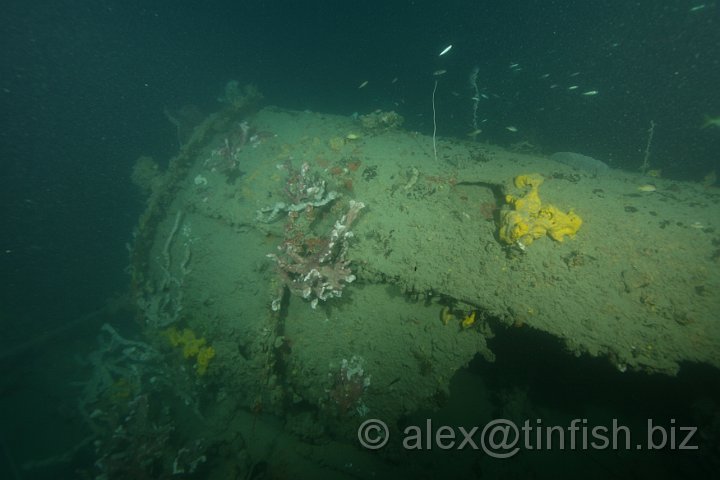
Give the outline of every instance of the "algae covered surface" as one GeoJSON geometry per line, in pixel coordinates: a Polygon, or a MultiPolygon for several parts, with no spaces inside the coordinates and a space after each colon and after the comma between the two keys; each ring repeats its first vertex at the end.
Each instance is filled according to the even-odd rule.
{"type": "MultiPolygon", "coordinates": [[[[268,108],[245,120],[255,135],[225,159],[222,149],[237,137],[237,123],[216,121],[202,132],[164,189],[173,196],[159,214],[144,216],[134,263],[135,291],[151,329],[173,324],[202,333],[215,352],[206,372],[242,405],[264,405],[268,411],[288,403],[327,413],[323,425],[352,436],[352,425],[343,421],[372,413],[390,420],[433,405],[456,372],[478,355],[490,363],[496,357],[487,344],[497,330],[532,329],[557,337],[572,354],[604,357],[621,371],[636,370],[674,375],[685,361],[720,366],[719,274],[720,248],[720,192],[697,184],[652,178],[653,189],[641,188],[650,180],[637,173],[616,170],[588,171],[551,160],[549,156],[517,153],[481,143],[438,138],[436,160],[431,137],[385,125],[366,125],[353,118],[268,108]],[[306,244],[323,241],[354,200],[366,204],[353,225],[346,252],[354,279],[345,285],[340,296],[317,302],[284,292],[274,311],[273,302],[284,289],[271,255],[294,234],[303,234],[306,244]],[[327,202],[267,219],[258,214],[286,200],[290,169],[303,166],[338,197],[327,202]],[[543,180],[532,198],[538,208],[525,212],[529,230],[537,233],[529,243],[522,235],[505,242],[498,234],[509,211],[523,209],[530,190],[515,179],[529,175],[543,180]],[[579,227],[554,239],[549,226],[563,214],[582,219],[579,227]]],[[[308,418],[296,413],[289,423],[303,424],[308,418]]]]}

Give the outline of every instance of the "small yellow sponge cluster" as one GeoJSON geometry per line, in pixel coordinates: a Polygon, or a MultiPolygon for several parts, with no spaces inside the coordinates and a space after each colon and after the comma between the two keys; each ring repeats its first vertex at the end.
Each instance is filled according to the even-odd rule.
{"type": "Polygon", "coordinates": [[[206,346],[206,342],[205,338],[198,338],[193,331],[187,328],[179,331],[174,327],[170,327],[165,332],[172,347],[182,347],[183,356],[187,359],[192,358],[196,358],[196,363],[195,367],[197,374],[202,376],[206,373],[210,361],[215,355],[215,349],[211,346],[206,346]]]}
{"type": "Polygon", "coordinates": [[[535,240],[546,235],[561,243],[566,236],[573,236],[578,230],[582,224],[582,219],[572,211],[565,213],[551,205],[543,205],[539,196],[539,187],[543,182],[543,178],[537,174],[519,175],[514,180],[515,187],[527,191],[521,196],[506,195],[506,201],[510,208],[504,209],[500,215],[499,238],[507,244],[519,244],[526,246],[530,244],[535,240]]]}

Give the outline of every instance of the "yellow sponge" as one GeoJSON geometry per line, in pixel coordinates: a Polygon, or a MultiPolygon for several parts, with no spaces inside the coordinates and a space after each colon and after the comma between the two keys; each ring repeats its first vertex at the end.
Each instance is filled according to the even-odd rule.
{"type": "Polygon", "coordinates": [[[525,189],[525,194],[518,196],[506,195],[507,207],[500,213],[499,238],[507,244],[514,244],[519,243],[526,246],[530,244],[535,240],[546,235],[550,236],[555,241],[562,242],[566,236],[573,236],[579,229],[582,224],[582,219],[572,211],[565,213],[552,205],[542,205],[539,195],[539,187],[543,182],[543,178],[537,174],[519,175],[514,180],[515,186],[519,189],[525,189]]]}

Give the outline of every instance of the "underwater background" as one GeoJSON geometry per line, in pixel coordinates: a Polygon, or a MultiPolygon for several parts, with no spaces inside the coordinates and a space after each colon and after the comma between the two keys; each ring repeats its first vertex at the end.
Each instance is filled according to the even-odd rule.
{"type": "MultiPolygon", "coordinates": [[[[31,1],[8,0],[0,20],[3,50],[0,101],[0,198],[3,226],[0,230],[3,287],[0,291],[0,475],[4,478],[93,478],[93,454],[86,427],[73,410],[84,374],[82,358],[96,350],[99,327],[108,321],[127,338],[140,338],[140,330],[128,301],[128,249],[145,202],[130,178],[137,157],[148,155],[164,167],[182,144],[182,128],[219,109],[219,100],[229,80],[258,86],[267,105],[347,116],[392,109],[405,117],[404,129],[431,136],[435,106],[437,136],[467,138],[508,148],[522,140],[543,153],[563,151],[583,152],[615,168],[636,172],[649,157],[649,167],[664,178],[712,184],[720,164],[720,4],[713,1],[652,0],[579,2],[563,1],[297,1],[31,1]],[[63,455],[78,445],[67,457],[38,467],[34,462],[63,455]]],[[[538,388],[544,401],[557,406],[589,398],[610,410],[628,405],[640,416],[665,415],[703,401],[712,406],[699,408],[714,446],[702,462],[679,455],[673,461],[697,474],[718,466],[720,381],[717,368],[685,364],[677,378],[631,372],[619,380],[596,359],[564,358],[550,339],[522,338],[497,336],[493,349],[499,360],[491,365],[476,358],[455,383],[460,392],[469,378],[514,389],[538,388]]],[[[624,469],[632,452],[623,452],[623,466],[605,477],[629,478],[624,469]]],[[[245,478],[273,478],[270,472],[250,469],[245,478]]],[[[676,415],[697,423],[698,415],[686,410],[676,415]]],[[[645,456],[637,463],[652,464],[654,458],[645,456]]],[[[493,478],[487,471],[476,478],[493,478]]]]}

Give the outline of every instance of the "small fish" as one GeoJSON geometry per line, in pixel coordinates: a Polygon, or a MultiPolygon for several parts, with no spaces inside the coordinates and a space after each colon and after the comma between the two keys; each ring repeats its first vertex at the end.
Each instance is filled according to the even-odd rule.
{"type": "Polygon", "coordinates": [[[506,126],[505,128],[509,131],[514,133],[518,131],[517,127],[513,126],[506,126]]]}
{"type": "Polygon", "coordinates": [[[358,87],[358,89],[361,89],[365,87],[369,82],[369,81],[365,80],[367,81],[363,81],[358,87]]]}
{"type": "Polygon", "coordinates": [[[702,182],[701,182],[703,186],[707,188],[713,186],[717,181],[718,177],[715,171],[713,170],[704,176],[702,182]]]}
{"type": "Polygon", "coordinates": [[[642,192],[655,192],[657,189],[655,185],[649,184],[645,184],[638,187],[638,190],[642,192]]]}
{"type": "Polygon", "coordinates": [[[650,177],[659,178],[661,177],[662,171],[661,169],[651,169],[646,172],[646,175],[650,177]]]}
{"type": "Polygon", "coordinates": [[[447,70],[441,69],[433,72],[433,76],[440,76],[445,74],[446,72],[447,74],[447,70]]]}
{"type": "Polygon", "coordinates": [[[481,132],[482,134],[482,130],[481,129],[477,129],[473,131],[468,133],[467,136],[472,137],[474,140],[481,132]]]}
{"type": "Polygon", "coordinates": [[[695,12],[704,9],[706,5],[705,4],[701,4],[690,8],[689,12],[695,12]]]}
{"type": "Polygon", "coordinates": [[[718,116],[713,118],[708,116],[705,116],[705,120],[701,128],[706,128],[712,126],[716,127],[720,127],[720,116],[718,116]]]}
{"type": "Polygon", "coordinates": [[[599,92],[596,90],[592,90],[581,93],[584,96],[593,96],[598,94],[599,92]]]}
{"type": "Polygon", "coordinates": [[[395,84],[398,80],[398,77],[394,77],[391,82],[391,84],[395,84]]]}
{"type": "Polygon", "coordinates": [[[547,73],[542,75],[538,78],[541,79],[546,79],[550,77],[550,75],[551,74],[547,73]]]}
{"type": "Polygon", "coordinates": [[[579,75],[580,74],[579,70],[578,72],[575,72],[570,75],[570,77],[575,77],[579,75]]]}
{"type": "Polygon", "coordinates": [[[569,87],[568,86],[568,90],[575,90],[579,88],[579,86],[577,85],[573,85],[569,87]]]}
{"type": "Polygon", "coordinates": [[[451,45],[453,44],[449,45],[440,52],[438,56],[442,56],[449,52],[452,48],[453,46],[451,45]]]}
{"type": "Polygon", "coordinates": [[[513,69],[519,67],[519,63],[511,63],[509,67],[511,69],[513,69]]]}

